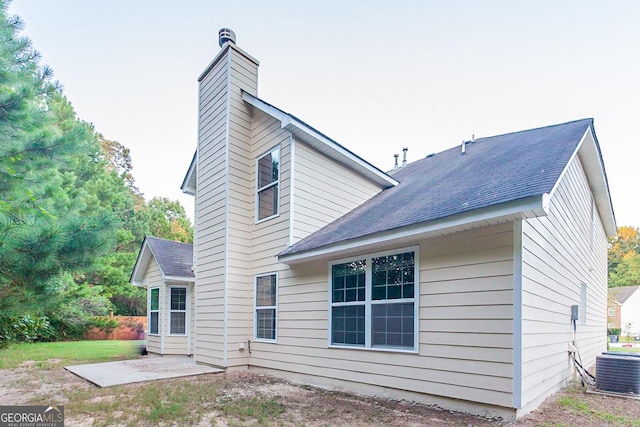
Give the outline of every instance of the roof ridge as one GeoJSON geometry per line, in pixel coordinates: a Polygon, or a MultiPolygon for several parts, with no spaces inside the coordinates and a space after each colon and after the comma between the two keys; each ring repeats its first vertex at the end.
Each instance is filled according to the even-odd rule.
{"type": "MultiPolygon", "coordinates": [[[[463,141],[467,144],[473,144],[478,142],[484,140],[513,135],[545,129],[577,123],[583,121],[589,121],[592,125],[594,120],[593,118],[583,118],[561,123],[554,124],[552,125],[542,126],[518,131],[508,132],[500,134],[477,138],[472,141],[463,141]]],[[[460,145],[456,145],[449,148],[444,149],[438,152],[432,153],[408,163],[407,166],[417,163],[426,159],[434,157],[452,150],[459,150],[460,145]]],[[[386,172],[395,178],[394,174],[404,168],[399,168],[386,172]]]]}
{"type": "Polygon", "coordinates": [[[193,244],[191,243],[187,243],[169,239],[155,236],[149,235],[145,235],[145,239],[150,239],[161,240],[173,243],[187,245],[193,246],[193,244]]]}
{"type": "Polygon", "coordinates": [[[571,120],[571,121],[549,125],[536,127],[522,130],[518,131],[508,132],[500,134],[488,136],[487,137],[475,138],[476,139],[472,142],[476,142],[480,140],[485,139],[500,137],[510,135],[514,135],[534,131],[567,125],[584,121],[588,121],[593,124],[594,118],[583,118],[581,119],[571,120]]]}

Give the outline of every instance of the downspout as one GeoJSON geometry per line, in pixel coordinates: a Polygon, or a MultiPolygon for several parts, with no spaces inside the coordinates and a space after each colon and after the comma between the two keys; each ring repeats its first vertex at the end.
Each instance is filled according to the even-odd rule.
{"type": "Polygon", "coordinates": [[[522,305],[523,301],[522,296],[522,281],[522,244],[523,234],[522,219],[518,219],[514,221],[513,238],[513,340],[513,373],[512,406],[517,410],[522,408],[522,359],[522,305]]]}

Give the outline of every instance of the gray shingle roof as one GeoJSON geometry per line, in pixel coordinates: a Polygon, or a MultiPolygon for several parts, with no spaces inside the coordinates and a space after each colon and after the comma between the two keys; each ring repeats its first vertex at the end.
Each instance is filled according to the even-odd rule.
{"type": "Polygon", "coordinates": [[[144,242],[148,243],[155,258],[165,276],[188,277],[195,277],[192,270],[193,260],[193,245],[169,240],[150,236],[146,236],[142,246],[144,247],[144,242]]]}
{"type": "Polygon", "coordinates": [[[640,288],[640,286],[625,286],[623,287],[618,287],[609,289],[609,297],[612,298],[620,304],[624,304],[629,297],[637,290],[640,288]]]}
{"type": "Polygon", "coordinates": [[[459,146],[411,163],[393,172],[392,176],[401,183],[385,190],[343,216],[285,250],[279,255],[288,255],[407,226],[447,217],[453,215],[550,192],[557,181],[585,133],[593,124],[593,119],[583,119],[566,123],[479,139],[466,143],[466,153],[462,154],[459,146]]]}

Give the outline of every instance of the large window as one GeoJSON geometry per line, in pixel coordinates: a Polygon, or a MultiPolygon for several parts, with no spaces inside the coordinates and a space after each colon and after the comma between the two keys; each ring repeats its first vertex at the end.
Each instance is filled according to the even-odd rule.
{"type": "Polygon", "coordinates": [[[186,334],[186,319],[187,297],[187,289],[184,287],[172,287],[170,290],[170,334],[181,335],[186,334]]]}
{"type": "Polygon", "coordinates": [[[157,335],[159,332],[159,288],[152,288],[150,291],[149,316],[149,334],[157,335]]]}
{"type": "Polygon", "coordinates": [[[413,350],[417,349],[417,313],[416,250],[407,250],[389,254],[373,255],[345,262],[339,262],[331,264],[331,334],[330,341],[332,345],[358,346],[368,348],[389,348],[413,350]]]}
{"type": "Polygon", "coordinates": [[[269,274],[256,277],[255,296],[255,338],[259,340],[276,340],[277,307],[277,274],[269,274]]]}
{"type": "Polygon", "coordinates": [[[257,213],[257,220],[260,221],[277,215],[279,207],[279,167],[280,163],[279,148],[276,148],[259,158],[257,162],[257,193],[256,197],[257,213]]]}

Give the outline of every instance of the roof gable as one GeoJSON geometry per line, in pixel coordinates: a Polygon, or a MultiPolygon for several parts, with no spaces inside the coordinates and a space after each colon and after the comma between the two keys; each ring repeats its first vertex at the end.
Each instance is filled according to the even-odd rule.
{"type": "Polygon", "coordinates": [[[482,209],[538,197],[542,205],[557,183],[570,160],[575,156],[584,138],[592,128],[592,119],[583,119],[561,124],[479,139],[466,143],[464,153],[459,146],[414,162],[393,172],[392,176],[401,184],[385,190],[347,214],[290,247],[280,254],[283,261],[294,254],[338,244],[350,240],[355,241],[377,233],[389,232],[401,228],[471,213],[482,209]]]}
{"type": "Polygon", "coordinates": [[[195,276],[192,269],[193,263],[193,245],[150,236],[146,236],[141,246],[131,277],[131,282],[135,285],[143,285],[142,281],[146,270],[151,259],[155,259],[162,273],[164,280],[168,279],[192,281],[195,276]]]}
{"type": "Polygon", "coordinates": [[[625,286],[623,287],[610,288],[608,292],[610,298],[614,300],[620,304],[624,304],[640,287],[640,286],[625,286]]]}

